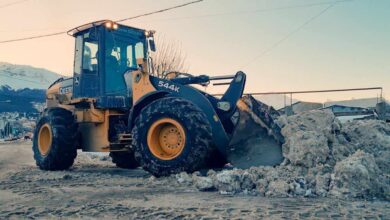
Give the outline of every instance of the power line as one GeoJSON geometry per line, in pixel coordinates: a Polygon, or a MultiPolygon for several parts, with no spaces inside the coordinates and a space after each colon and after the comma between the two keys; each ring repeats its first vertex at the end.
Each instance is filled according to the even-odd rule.
{"type": "MultiPolygon", "coordinates": [[[[214,17],[228,15],[234,15],[247,14],[256,13],[271,12],[275,11],[292,9],[301,8],[316,7],[314,6],[328,5],[333,3],[337,3],[353,1],[354,0],[340,0],[336,1],[330,1],[314,3],[297,5],[286,6],[269,8],[264,9],[260,9],[245,11],[235,11],[219,13],[212,14],[208,14],[196,16],[174,17],[162,19],[152,20],[148,20],[144,22],[157,21],[168,21],[175,20],[190,19],[199,18],[214,17]]],[[[41,28],[39,29],[34,29],[12,30],[0,30],[0,32],[27,32],[36,31],[55,30],[59,30],[63,28],[41,28]]],[[[136,18],[141,17],[146,15],[138,15],[131,18],[136,18]]],[[[190,3],[187,4],[193,4],[194,2],[190,3]]],[[[29,0],[25,0],[23,1],[27,1],[29,0]]],[[[149,13],[147,14],[151,14],[153,13],[149,13]]],[[[165,10],[167,9],[162,9],[165,10]]],[[[126,19],[121,19],[124,20],[126,19]]],[[[120,21],[115,21],[118,22],[120,21]]]]}
{"type": "MultiPolygon", "coordinates": [[[[134,19],[151,15],[164,12],[175,9],[202,2],[203,0],[198,0],[190,2],[189,2],[182,4],[155,11],[142,14],[135,16],[130,17],[117,20],[116,22],[121,22],[134,19]]],[[[63,31],[59,32],[47,34],[33,36],[21,38],[7,40],[1,41],[0,40],[0,44],[13,42],[22,41],[40,38],[55,36],[60,35],[67,33],[67,31],[63,31]]],[[[28,0],[23,0],[26,1],[28,0]]]]}
{"type": "MultiPolygon", "coordinates": [[[[291,6],[279,7],[266,9],[262,9],[250,11],[232,12],[213,14],[197,16],[189,17],[180,17],[176,18],[162,19],[162,21],[167,20],[187,19],[196,18],[209,17],[225,15],[243,14],[250,13],[257,13],[273,11],[290,9],[311,7],[315,6],[333,4],[342,2],[353,1],[351,0],[338,0],[340,1],[324,2],[316,3],[299,5],[291,6]]],[[[121,22],[134,19],[151,15],[164,12],[175,9],[198,3],[205,0],[197,0],[194,1],[175,6],[155,11],[143,14],[122,19],[115,21],[117,22],[121,22]]],[[[8,40],[0,41],[0,44],[21,41],[30,40],[34,39],[54,36],[61,35],[67,33],[67,31],[61,31],[61,32],[46,34],[33,36],[14,39],[8,40]]],[[[29,0],[23,0],[12,4],[20,3],[29,0]]]]}
{"type": "Polygon", "coordinates": [[[0,29],[0,33],[5,32],[10,33],[14,33],[29,32],[46,31],[58,31],[66,28],[58,28],[50,27],[46,27],[46,28],[30,29],[7,29],[9,30],[4,29],[0,29]]]}
{"type": "Polygon", "coordinates": [[[48,37],[52,36],[61,35],[67,33],[67,31],[63,31],[61,32],[53,33],[49,34],[39,35],[29,37],[13,39],[10,40],[0,41],[0,44],[14,42],[18,41],[22,41],[34,39],[48,37]]]}
{"type": "Polygon", "coordinates": [[[236,15],[256,13],[261,13],[277,11],[292,9],[302,8],[315,7],[315,6],[328,5],[336,3],[347,2],[352,1],[354,0],[340,0],[338,1],[329,1],[325,2],[313,3],[297,5],[285,6],[281,7],[277,7],[262,9],[251,10],[243,11],[235,11],[219,13],[212,14],[208,14],[196,16],[175,17],[162,19],[150,20],[145,21],[145,22],[156,21],[163,21],[180,20],[187,19],[202,18],[213,17],[229,15],[236,15]]]}
{"type": "Polygon", "coordinates": [[[143,14],[131,17],[118,20],[115,22],[121,22],[129,20],[134,19],[151,15],[155,14],[160,13],[171,10],[183,7],[193,4],[199,3],[205,0],[197,0],[195,1],[190,2],[175,6],[159,10],[148,13],[143,14]]]}
{"type": "Polygon", "coordinates": [[[263,57],[270,52],[275,48],[292,36],[298,32],[307,25],[314,21],[315,20],[326,12],[331,8],[337,4],[338,3],[334,3],[321,10],[319,13],[307,20],[297,28],[290,32],[272,45],[257,56],[248,62],[244,65],[239,68],[241,69],[247,66],[257,60],[263,57]]]}
{"type": "Polygon", "coordinates": [[[14,5],[29,1],[30,0],[21,0],[19,1],[18,1],[2,5],[0,5],[0,9],[8,7],[14,5]]]}
{"type": "MultiPolygon", "coordinates": [[[[271,12],[275,11],[292,9],[301,8],[316,7],[314,6],[328,5],[334,3],[338,3],[351,1],[353,0],[340,0],[336,1],[330,1],[314,3],[307,4],[295,5],[279,7],[270,8],[244,11],[234,11],[221,13],[209,14],[201,15],[197,16],[175,17],[162,19],[152,20],[148,20],[144,22],[157,21],[163,21],[180,20],[187,19],[202,18],[213,17],[229,15],[238,15],[245,14],[258,13],[271,12]]],[[[43,28],[39,29],[33,29],[17,30],[12,31],[14,32],[23,32],[34,31],[49,30],[53,30],[53,28],[43,28]]],[[[130,19],[138,18],[147,15],[140,15],[129,18],[130,19]]],[[[196,2],[191,2],[184,4],[186,5],[190,4],[194,4],[196,2]]],[[[9,32],[9,30],[0,30],[0,32],[9,32]]],[[[122,19],[118,21],[115,22],[120,22],[121,20],[125,21],[127,19],[122,19]]],[[[157,12],[151,12],[153,13],[147,13],[149,14],[153,14],[157,12]]],[[[56,28],[57,31],[61,28],[56,28]]],[[[184,7],[184,5],[180,5],[182,6],[179,7],[184,7]]],[[[174,6],[176,8],[179,6],[174,6]]],[[[168,9],[163,9],[164,11],[168,9]]],[[[173,8],[172,6],[170,9],[173,8]]]]}

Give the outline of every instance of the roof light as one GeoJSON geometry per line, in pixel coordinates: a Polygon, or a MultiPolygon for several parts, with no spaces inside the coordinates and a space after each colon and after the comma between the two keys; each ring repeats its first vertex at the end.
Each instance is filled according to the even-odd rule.
{"type": "Polygon", "coordinates": [[[153,36],[155,32],[154,30],[148,30],[150,31],[145,31],[145,33],[144,33],[146,37],[153,37],[153,36]]]}
{"type": "Polygon", "coordinates": [[[114,30],[118,29],[118,24],[114,23],[112,26],[112,27],[114,30]]]}
{"type": "Polygon", "coordinates": [[[105,25],[106,28],[111,29],[113,25],[112,22],[106,22],[105,25]]]}

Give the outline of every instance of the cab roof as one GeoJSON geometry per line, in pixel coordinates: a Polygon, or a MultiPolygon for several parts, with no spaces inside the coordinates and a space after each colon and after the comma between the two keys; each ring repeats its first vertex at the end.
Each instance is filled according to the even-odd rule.
{"type": "Polygon", "coordinates": [[[68,31],[67,34],[71,36],[75,37],[78,33],[91,28],[94,27],[103,25],[107,23],[109,23],[116,24],[120,26],[125,27],[132,29],[136,31],[145,32],[146,30],[133,27],[125,25],[119,24],[113,21],[105,19],[105,20],[96,21],[79,26],[68,31]]]}

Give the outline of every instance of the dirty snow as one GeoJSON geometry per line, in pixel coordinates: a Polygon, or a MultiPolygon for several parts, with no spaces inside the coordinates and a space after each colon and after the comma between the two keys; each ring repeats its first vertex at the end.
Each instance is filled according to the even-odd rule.
{"type": "Polygon", "coordinates": [[[222,194],[232,195],[237,194],[256,195],[270,197],[329,197],[352,198],[377,198],[390,200],[390,124],[376,120],[355,121],[342,123],[336,118],[331,111],[325,111],[315,110],[287,117],[282,115],[278,121],[282,128],[282,133],[286,140],[283,146],[283,155],[285,159],[281,165],[273,167],[269,166],[252,167],[248,169],[236,169],[216,171],[212,170],[205,173],[196,172],[192,174],[181,173],[167,178],[174,178],[178,184],[185,184],[200,191],[207,191],[214,190],[222,194]]]}

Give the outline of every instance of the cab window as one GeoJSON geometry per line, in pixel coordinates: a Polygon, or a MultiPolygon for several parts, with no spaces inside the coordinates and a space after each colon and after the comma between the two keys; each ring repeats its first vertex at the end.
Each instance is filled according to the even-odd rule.
{"type": "Polygon", "coordinates": [[[92,40],[88,38],[84,38],[83,52],[82,71],[84,73],[93,74],[97,74],[98,70],[98,58],[97,60],[98,54],[98,43],[96,40],[92,40]]]}
{"type": "Polygon", "coordinates": [[[127,60],[127,67],[130,68],[137,68],[137,64],[136,60],[140,58],[144,58],[144,47],[142,42],[139,42],[134,45],[131,44],[127,46],[126,54],[127,60]]]}
{"type": "Polygon", "coordinates": [[[77,36],[76,40],[75,55],[74,61],[75,59],[74,66],[74,73],[77,74],[81,74],[82,70],[81,72],[82,66],[81,66],[83,55],[83,38],[80,34],[80,36],[77,36]]]}
{"type": "Polygon", "coordinates": [[[144,46],[142,42],[138,42],[137,44],[136,42],[135,49],[135,55],[136,59],[142,58],[146,57],[144,55],[144,46]]]}
{"type": "Polygon", "coordinates": [[[133,56],[133,47],[132,45],[128,45],[127,48],[126,52],[127,62],[127,67],[132,67],[134,65],[135,67],[135,56],[133,56]]]}

